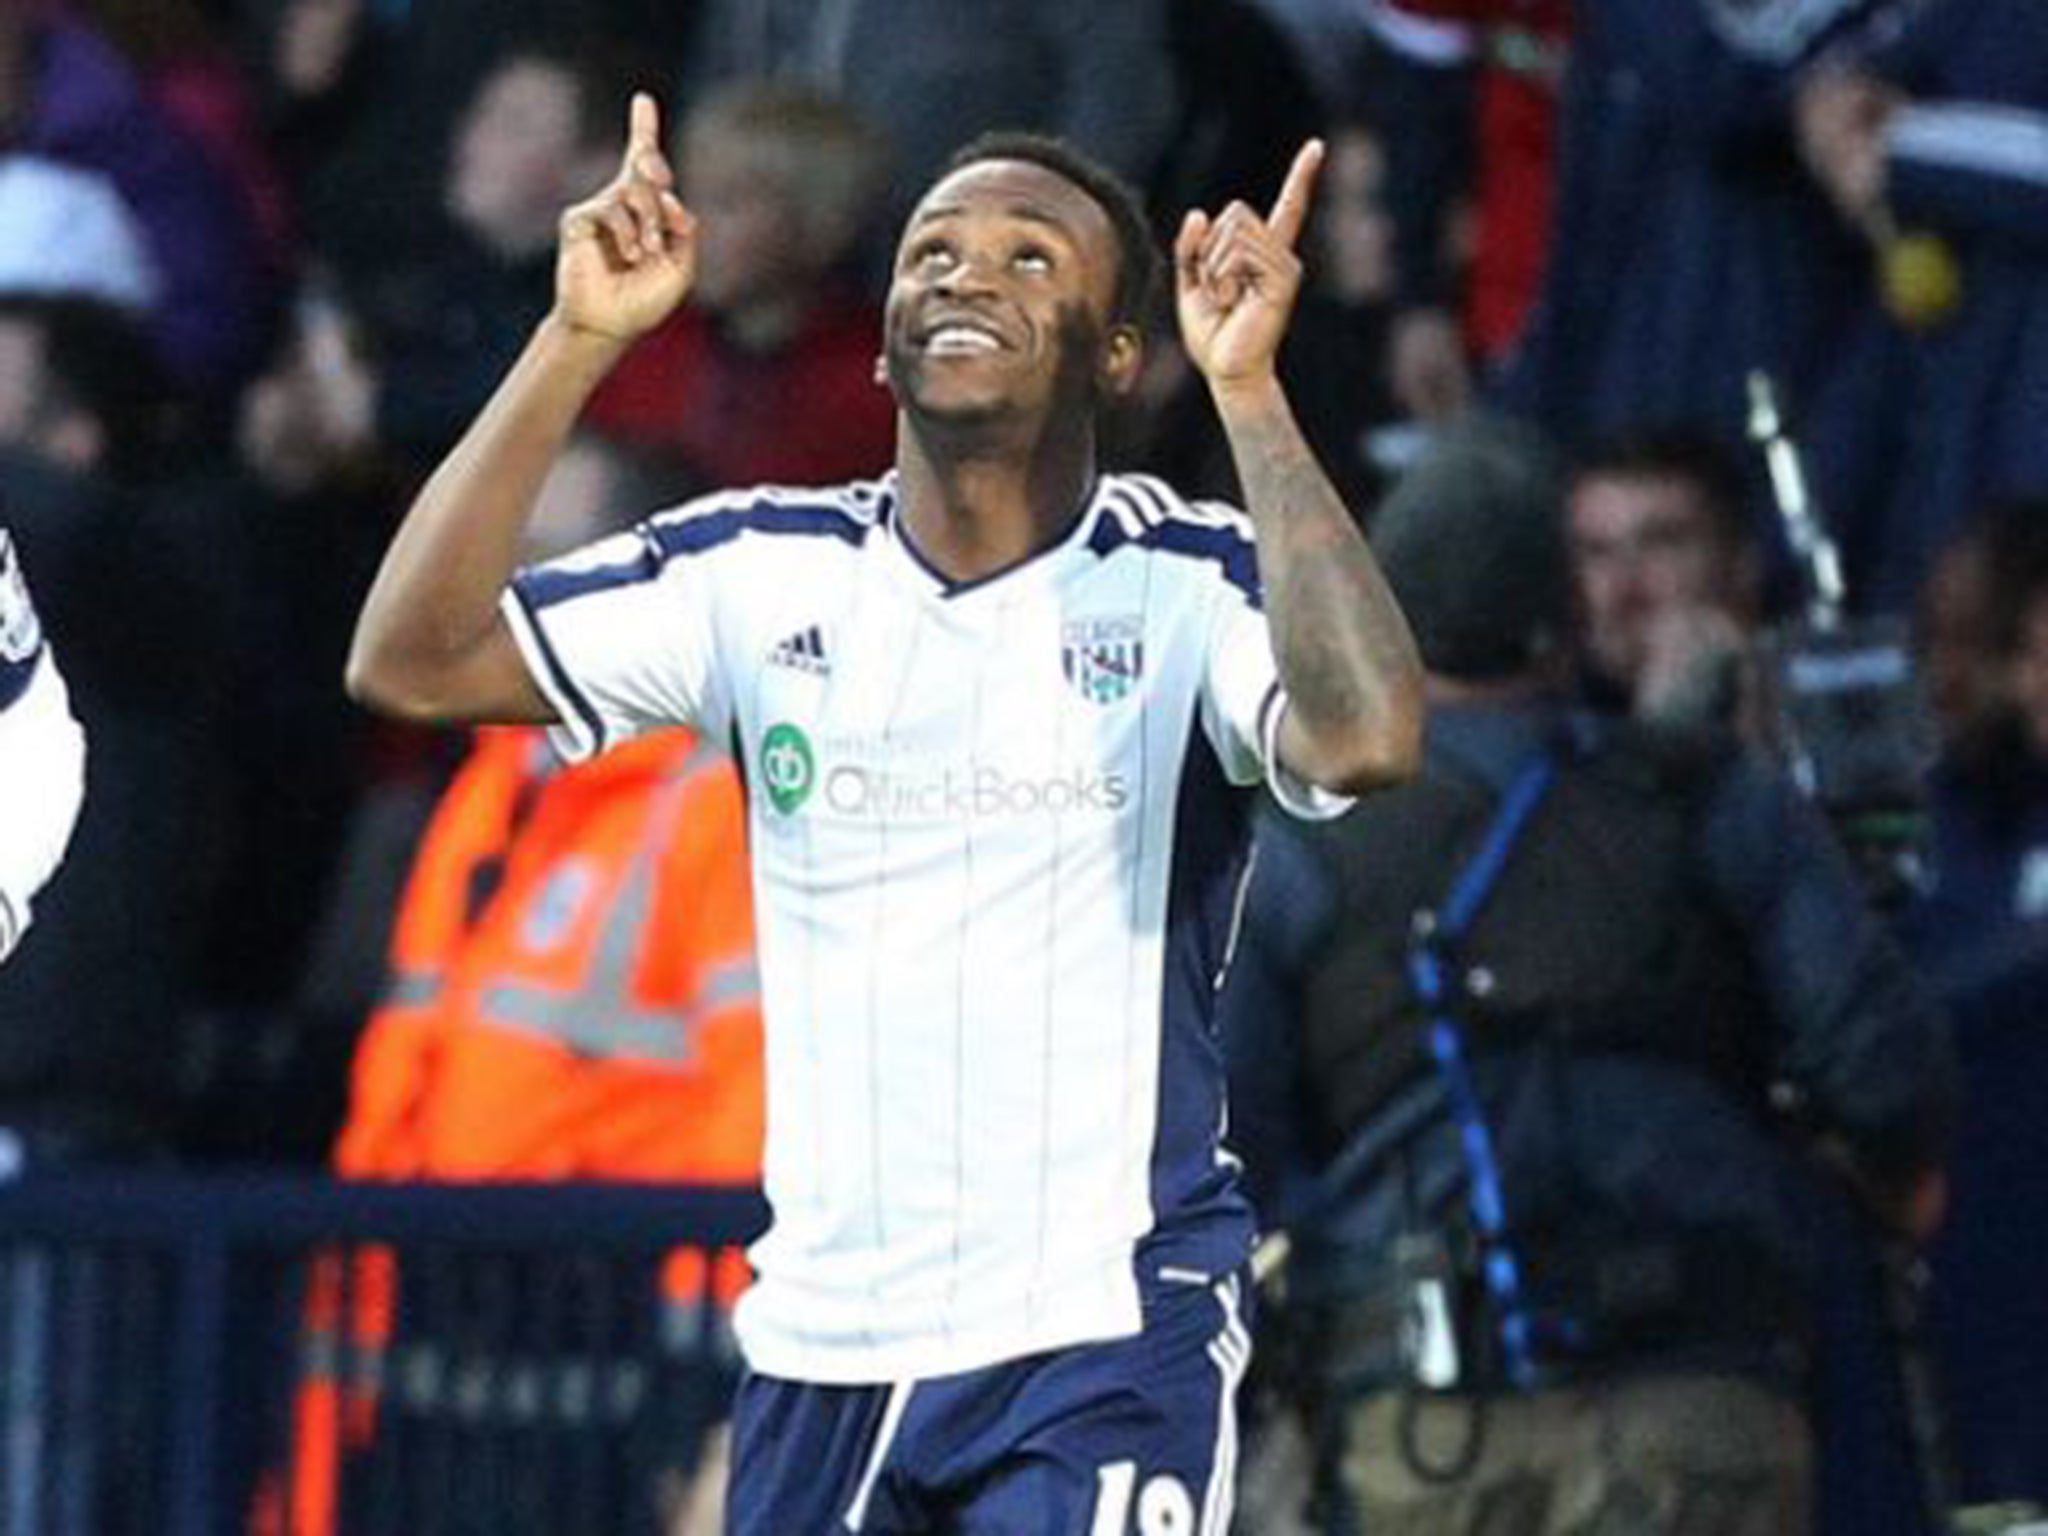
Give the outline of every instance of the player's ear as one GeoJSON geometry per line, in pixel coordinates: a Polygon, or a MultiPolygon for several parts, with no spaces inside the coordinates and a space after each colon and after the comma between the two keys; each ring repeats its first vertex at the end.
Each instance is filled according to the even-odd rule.
{"type": "Polygon", "coordinates": [[[1100,371],[1104,385],[1112,396],[1121,397],[1129,394],[1136,386],[1142,372],[1144,359],[1143,335],[1139,327],[1129,323],[1121,323],[1112,327],[1104,343],[1100,371]]]}

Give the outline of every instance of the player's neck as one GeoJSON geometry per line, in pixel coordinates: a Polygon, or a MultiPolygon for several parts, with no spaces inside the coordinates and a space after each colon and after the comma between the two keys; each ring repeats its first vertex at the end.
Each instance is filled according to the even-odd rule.
{"type": "Polygon", "coordinates": [[[1061,442],[1043,441],[1027,454],[992,446],[986,451],[959,451],[958,444],[938,453],[914,433],[905,431],[898,453],[899,523],[924,562],[955,582],[977,581],[1023,562],[1064,539],[1091,490],[1097,474],[1092,431],[1061,442]]]}

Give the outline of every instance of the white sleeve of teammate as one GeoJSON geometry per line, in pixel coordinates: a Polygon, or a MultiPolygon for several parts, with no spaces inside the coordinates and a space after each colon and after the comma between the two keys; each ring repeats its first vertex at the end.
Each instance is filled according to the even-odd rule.
{"type": "Polygon", "coordinates": [[[12,951],[29,924],[31,900],[54,873],[64,854],[82,803],[85,785],[85,739],[70,709],[68,692],[50,649],[45,646],[4,534],[0,534],[0,657],[0,960],[12,951]]]}
{"type": "Polygon", "coordinates": [[[731,724],[730,692],[716,662],[715,565],[719,555],[681,552],[670,534],[688,515],[674,513],[518,573],[502,599],[502,609],[534,680],[560,716],[550,738],[563,757],[576,762],[663,724],[687,723],[712,740],[725,740],[731,724]]]}
{"type": "Polygon", "coordinates": [[[1212,627],[1202,707],[1204,728],[1231,783],[1250,784],[1265,780],[1278,803],[1294,817],[1322,821],[1340,815],[1354,803],[1350,798],[1332,793],[1288,771],[1279,760],[1277,733],[1288,701],[1279,678],[1265,617],[1233,587],[1219,599],[1219,613],[1212,627]]]}

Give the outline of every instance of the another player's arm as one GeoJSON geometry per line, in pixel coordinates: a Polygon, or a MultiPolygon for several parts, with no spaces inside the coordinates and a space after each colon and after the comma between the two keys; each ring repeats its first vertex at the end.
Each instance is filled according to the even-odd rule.
{"type": "Polygon", "coordinates": [[[1279,753],[1287,769],[1327,788],[1356,793],[1409,777],[1419,765],[1423,710],[1420,661],[1408,626],[1352,516],[1308,448],[1276,373],[1276,355],[1300,286],[1301,264],[1294,252],[1323,148],[1313,141],[1297,156],[1269,218],[1236,201],[1217,216],[1190,212],[1175,243],[1177,305],[1184,345],[1206,379],[1229,441],[1254,526],[1269,629],[1290,706],[1280,726],[1279,753]]]}
{"type": "Polygon", "coordinates": [[[499,611],[499,599],[518,562],[520,538],[543,481],[592,391],[632,342],[662,320],[685,298],[694,272],[694,222],[673,191],[673,172],[661,151],[658,110],[644,93],[633,100],[626,153],[619,173],[601,192],[562,215],[553,307],[485,408],[419,493],[388,550],[359,618],[346,671],[350,695],[387,713],[418,719],[548,722],[555,713],[533,682],[499,611]]]}

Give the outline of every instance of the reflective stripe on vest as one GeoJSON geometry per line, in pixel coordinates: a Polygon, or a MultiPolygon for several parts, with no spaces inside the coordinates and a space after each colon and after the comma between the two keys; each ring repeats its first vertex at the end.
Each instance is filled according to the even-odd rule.
{"type": "MultiPolygon", "coordinates": [[[[758,969],[752,961],[736,962],[713,972],[702,991],[703,1004],[685,1010],[637,1007],[626,994],[631,965],[611,968],[602,954],[584,988],[567,994],[528,984],[500,983],[484,989],[479,1007],[490,1023],[521,1029],[552,1039],[581,1056],[593,1058],[630,1058],[680,1064],[692,1059],[695,1029],[706,1019],[730,1004],[757,999],[760,993],[758,969]]],[[[638,936],[637,923],[621,924],[627,938],[638,936]]],[[[630,917],[645,919],[644,900],[630,917]]],[[[610,949],[617,934],[607,932],[604,948],[610,949]]]]}
{"type": "Polygon", "coordinates": [[[379,1007],[425,1008],[438,1002],[445,984],[445,972],[437,968],[395,971],[388,982],[379,1007]]]}
{"type": "Polygon", "coordinates": [[[673,772],[600,928],[594,952],[580,984],[571,992],[506,978],[480,988],[478,1014],[487,1022],[541,1035],[586,1058],[627,1058],[681,1065],[693,1058],[695,1030],[709,1015],[730,1004],[754,1000],[761,994],[758,970],[752,955],[711,969],[704,979],[698,1004],[688,1009],[643,1007],[632,998],[631,982],[652,913],[661,860],[693,781],[717,755],[700,742],[673,772]]]}

